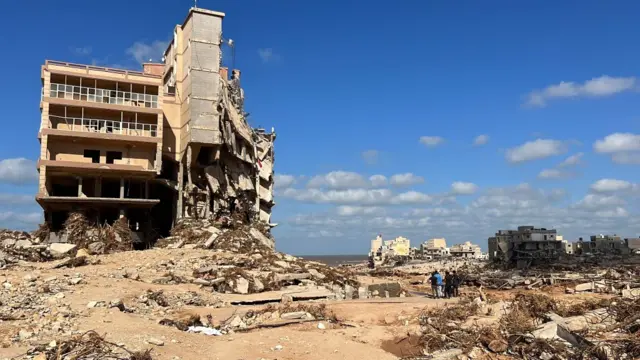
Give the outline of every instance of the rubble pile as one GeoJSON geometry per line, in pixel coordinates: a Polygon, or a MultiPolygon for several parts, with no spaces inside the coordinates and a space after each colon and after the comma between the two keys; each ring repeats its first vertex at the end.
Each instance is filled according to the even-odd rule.
{"type": "Polygon", "coordinates": [[[24,343],[28,344],[45,339],[50,340],[63,336],[72,336],[77,329],[75,322],[78,316],[65,301],[65,293],[71,291],[72,287],[80,282],[82,278],[69,277],[59,278],[53,277],[41,279],[36,275],[25,275],[21,282],[4,280],[1,285],[0,298],[0,323],[4,322],[12,328],[12,332],[2,332],[4,337],[0,339],[0,345],[6,347],[14,343],[24,343]]]}
{"type": "Polygon", "coordinates": [[[174,229],[171,237],[160,240],[155,246],[170,248],[200,248],[213,249],[217,251],[210,257],[203,259],[191,274],[197,284],[208,287],[217,292],[224,293],[249,294],[281,289],[285,287],[298,285],[311,286],[321,285],[333,290],[343,293],[342,299],[346,291],[354,292],[352,287],[359,285],[353,276],[347,269],[332,268],[322,263],[309,261],[275,251],[272,247],[274,243],[268,232],[268,225],[259,222],[249,225],[240,220],[228,222],[222,229],[206,219],[183,219],[174,229]]]}
{"type": "Polygon", "coordinates": [[[64,224],[64,235],[67,240],[62,242],[73,244],[80,248],[87,249],[90,254],[101,254],[112,253],[122,251],[128,251],[133,249],[131,230],[129,228],[127,219],[122,217],[117,220],[111,225],[107,224],[103,225],[91,223],[83,213],[78,212],[70,213],[64,224]]]}
{"type": "Polygon", "coordinates": [[[237,219],[233,217],[223,217],[217,223],[206,219],[185,218],[180,220],[172,230],[170,237],[158,240],[155,246],[161,248],[213,248],[217,249],[243,253],[249,253],[255,250],[262,252],[269,252],[273,250],[275,242],[269,233],[269,226],[261,222],[248,223],[242,219],[237,219]]]}
{"type": "Polygon", "coordinates": [[[0,270],[8,265],[16,263],[21,260],[26,261],[44,261],[51,260],[53,257],[49,251],[47,245],[41,244],[41,238],[26,232],[2,229],[0,232],[0,270]]]}
{"type": "Polygon", "coordinates": [[[152,360],[151,350],[139,351],[131,351],[122,346],[107,341],[95,331],[89,331],[63,341],[53,341],[49,344],[37,346],[29,350],[29,352],[23,356],[15,359],[52,360],[67,359],[103,359],[126,360],[152,360]]]}
{"type": "Polygon", "coordinates": [[[85,249],[88,254],[101,254],[132,250],[133,249],[131,232],[127,224],[126,218],[121,218],[112,225],[97,225],[90,223],[82,213],[71,213],[64,225],[65,230],[61,232],[60,241],[51,241],[51,234],[47,225],[41,225],[39,229],[32,233],[7,230],[0,230],[0,269],[9,264],[13,264],[20,260],[36,262],[49,261],[75,255],[79,249],[85,249]]]}
{"type": "Polygon", "coordinates": [[[611,301],[593,300],[572,304],[560,303],[550,297],[540,294],[518,293],[512,302],[501,304],[501,313],[498,320],[493,322],[476,321],[478,316],[492,317],[491,307],[483,298],[465,299],[454,305],[443,308],[431,308],[423,310],[418,319],[421,326],[420,343],[424,353],[436,357],[442,354],[451,354],[469,358],[478,358],[484,354],[496,353],[519,358],[532,359],[635,359],[640,356],[640,298],[611,301]]]}
{"type": "Polygon", "coordinates": [[[311,321],[321,321],[338,322],[337,318],[331,311],[327,309],[325,304],[297,304],[287,303],[278,305],[270,305],[257,311],[250,310],[242,315],[234,315],[221,324],[220,329],[222,333],[231,333],[235,331],[248,331],[253,329],[269,327],[275,327],[311,321]]]}

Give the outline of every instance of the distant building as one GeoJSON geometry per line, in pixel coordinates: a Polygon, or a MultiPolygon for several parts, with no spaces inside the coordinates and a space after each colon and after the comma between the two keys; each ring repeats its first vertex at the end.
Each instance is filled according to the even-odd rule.
{"type": "Polygon", "coordinates": [[[537,228],[530,226],[519,226],[517,230],[500,230],[492,237],[488,238],[489,260],[513,264],[520,268],[523,268],[535,263],[548,262],[558,258],[566,252],[566,243],[561,236],[558,240],[556,229],[537,228]]]}
{"type": "Polygon", "coordinates": [[[445,238],[432,238],[420,244],[420,253],[423,258],[432,258],[445,257],[450,255],[450,251],[447,247],[445,238]]]}
{"type": "Polygon", "coordinates": [[[383,241],[381,235],[377,235],[376,239],[371,240],[371,243],[370,254],[375,254],[379,252],[380,251],[383,244],[383,241]]]}
{"type": "Polygon", "coordinates": [[[411,251],[410,240],[401,236],[398,237],[392,240],[383,240],[381,235],[378,235],[375,240],[371,240],[371,244],[370,255],[375,259],[381,259],[385,257],[394,256],[399,256],[408,257],[411,255],[411,251]]]}
{"type": "Polygon", "coordinates": [[[464,258],[475,259],[481,259],[482,255],[481,247],[468,241],[466,243],[460,244],[455,245],[450,248],[450,253],[452,257],[464,258]]]}
{"type": "MultiPolygon", "coordinates": [[[[579,255],[588,254],[628,254],[632,251],[629,246],[629,239],[623,239],[619,236],[615,235],[606,235],[600,234],[590,236],[590,241],[586,242],[581,239],[574,244],[575,248],[574,253],[579,255]]],[[[631,243],[635,246],[635,243],[632,239],[631,243]]]]}
{"type": "Polygon", "coordinates": [[[433,238],[428,240],[424,243],[425,247],[430,248],[447,248],[446,239],[444,238],[433,238]]]}
{"type": "Polygon", "coordinates": [[[640,238],[626,238],[625,241],[630,252],[636,253],[640,252],[640,238]]]}

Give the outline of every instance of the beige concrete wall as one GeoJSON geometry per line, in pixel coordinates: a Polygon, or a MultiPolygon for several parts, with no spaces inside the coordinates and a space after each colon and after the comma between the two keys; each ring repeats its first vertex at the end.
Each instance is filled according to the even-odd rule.
{"type": "Polygon", "coordinates": [[[169,157],[174,160],[178,160],[178,154],[181,142],[181,122],[180,105],[174,102],[163,102],[164,120],[164,127],[162,149],[164,155],[169,157]]]}
{"type": "Polygon", "coordinates": [[[128,146],[118,144],[110,145],[83,143],[77,143],[61,142],[57,141],[48,143],[49,160],[68,161],[83,163],[91,163],[92,159],[84,157],[84,149],[98,150],[101,152],[100,163],[106,164],[106,151],[117,151],[122,152],[122,160],[114,160],[115,164],[139,166],[147,170],[153,170],[156,153],[154,148],[126,147],[128,146]]]}
{"type": "Polygon", "coordinates": [[[181,121],[180,144],[178,156],[180,160],[185,153],[188,142],[190,128],[191,108],[190,110],[191,83],[190,73],[192,48],[191,48],[189,40],[192,36],[193,28],[193,17],[189,17],[188,21],[184,25],[181,32],[178,37],[179,41],[178,47],[179,53],[177,67],[180,70],[177,77],[180,81],[181,97],[181,121]]]}
{"type": "Polygon", "coordinates": [[[161,85],[162,79],[158,77],[147,76],[126,71],[127,70],[114,69],[108,70],[101,70],[97,67],[93,67],[86,65],[78,65],[68,66],[49,63],[46,66],[48,71],[53,72],[76,75],[83,77],[99,78],[125,82],[135,82],[145,84],[156,84],[161,85]]]}

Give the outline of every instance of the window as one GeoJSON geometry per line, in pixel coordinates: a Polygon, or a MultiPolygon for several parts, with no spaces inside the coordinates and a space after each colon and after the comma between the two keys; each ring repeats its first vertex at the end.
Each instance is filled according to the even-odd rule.
{"type": "Polygon", "coordinates": [[[100,152],[99,150],[95,150],[85,149],[84,152],[84,157],[86,158],[90,158],[92,159],[92,163],[100,163],[100,152]]]}
{"type": "Polygon", "coordinates": [[[109,164],[114,164],[114,161],[117,160],[122,160],[122,152],[114,151],[107,151],[106,156],[106,163],[109,164]]]}

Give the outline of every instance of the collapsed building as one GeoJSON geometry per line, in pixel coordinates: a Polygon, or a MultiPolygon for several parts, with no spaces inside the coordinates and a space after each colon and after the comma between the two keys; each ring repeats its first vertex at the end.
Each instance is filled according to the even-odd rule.
{"type": "Polygon", "coordinates": [[[245,109],[240,70],[222,67],[222,27],[223,13],[192,7],[184,22],[176,26],[161,63],[144,63],[142,72],[47,60],[42,67],[41,123],[38,135],[40,143],[38,202],[44,210],[46,223],[58,241],[64,241],[63,225],[72,213],[80,212],[96,224],[109,224],[124,217],[137,239],[149,241],[168,235],[172,227],[182,218],[209,219],[213,221],[231,219],[245,223],[262,222],[272,228],[274,145],[276,132],[250,127],[245,109]]]}
{"type": "MultiPolygon", "coordinates": [[[[619,236],[615,235],[607,235],[599,234],[590,236],[590,241],[586,242],[581,238],[574,245],[574,253],[578,255],[593,254],[618,254],[622,255],[631,253],[628,239],[623,239],[619,236]]],[[[633,239],[630,243],[633,244],[633,239]]]]}
{"type": "Polygon", "coordinates": [[[482,259],[483,255],[480,246],[467,241],[465,243],[453,245],[450,249],[450,253],[452,257],[460,258],[473,259],[482,259]]]}
{"type": "Polygon", "coordinates": [[[447,246],[445,238],[432,238],[420,244],[420,256],[425,259],[430,258],[446,257],[450,255],[450,250],[447,246]]]}
{"type": "Polygon", "coordinates": [[[517,230],[498,230],[493,237],[488,238],[489,260],[496,262],[500,262],[522,268],[542,263],[554,261],[566,253],[567,243],[557,232],[555,229],[537,228],[530,226],[519,226],[517,230]]]}

